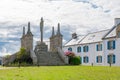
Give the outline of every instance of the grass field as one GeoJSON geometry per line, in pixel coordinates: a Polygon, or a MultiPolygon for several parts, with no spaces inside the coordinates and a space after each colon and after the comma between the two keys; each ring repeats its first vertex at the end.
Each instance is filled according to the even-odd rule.
{"type": "Polygon", "coordinates": [[[13,68],[4,68],[0,67],[1,68],[0,71],[0,80],[120,80],[120,67],[113,67],[93,66],[95,67],[87,66],[44,66],[40,67],[25,67],[17,68],[19,67],[13,68]]]}

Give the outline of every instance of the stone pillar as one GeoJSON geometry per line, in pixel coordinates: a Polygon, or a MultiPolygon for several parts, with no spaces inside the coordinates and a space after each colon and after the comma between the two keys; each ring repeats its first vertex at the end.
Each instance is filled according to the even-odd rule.
{"type": "Polygon", "coordinates": [[[44,22],[42,17],[41,19],[40,26],[41,38],[41,43],[43,43],[43,30],[44,22]]]}

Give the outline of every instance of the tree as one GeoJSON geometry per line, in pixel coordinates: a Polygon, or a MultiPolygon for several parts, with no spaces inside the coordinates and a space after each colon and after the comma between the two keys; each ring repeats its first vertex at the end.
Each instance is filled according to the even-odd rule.
{"type": "Polygon", "coordinates": [[[10,55],[6,55],[5,58],[6,59],[10,58],[10,55]]]}
{"type": "Polygon", "coordinates": [[[27,53],[25,48],[20,48],[20,50],[18,54],[17,55],[17,60],[15,61],[19,62],[19,65],[22,63],[32,64],[32,59],[29,54],[28,51],[27,53]]]}
{"type": "Polygon", "coordinates": [[[26,48],[20,48],[20,52],[17,54],[17,58],[20,59],[27,55],[27,53],[25,49],[26,48]]]}

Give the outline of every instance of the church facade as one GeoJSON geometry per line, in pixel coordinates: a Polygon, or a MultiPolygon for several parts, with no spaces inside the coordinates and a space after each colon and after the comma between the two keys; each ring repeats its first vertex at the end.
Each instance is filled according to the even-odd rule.
{"type": "Polygon", "coordinates": [[[79,35],[78,35],[75,33],[72,34],[72,39],[69,40],[63,47],[63,49],[64,51],[69,50],[75,53],[76,55],[81,57],[82,66],[83,65],[100,65],[105,66],[103,65],[107,66],[111,65],[116,66],[120,66],[120,18],[115,18],[115,22],[114,26],[110,29],[97,32],[91,33],[88,34],[83,36],[79,35]]]}

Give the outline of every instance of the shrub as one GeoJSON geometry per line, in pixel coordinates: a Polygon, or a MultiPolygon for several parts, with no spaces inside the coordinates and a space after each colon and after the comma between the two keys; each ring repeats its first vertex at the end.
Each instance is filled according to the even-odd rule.
{"type": "Polygon", "coordinates": [[[77,65],[81,64],[81,60],[80,56],[75,56],[73,57],[69,57],[69,64],[73,65],[77,65]]]}

